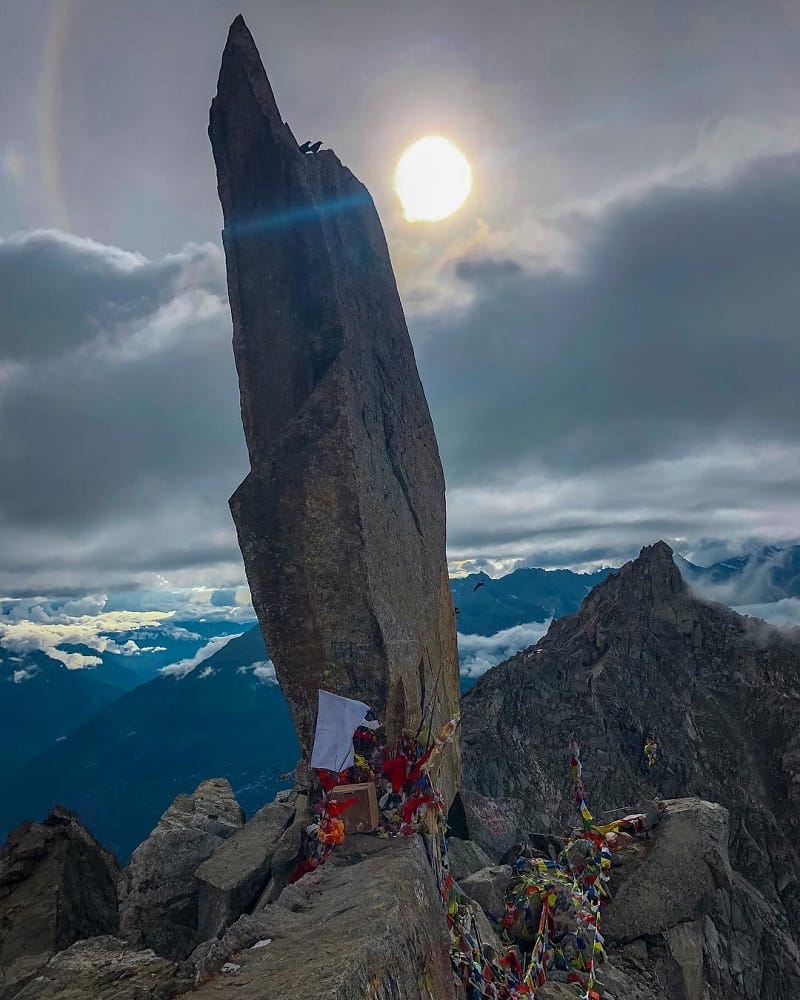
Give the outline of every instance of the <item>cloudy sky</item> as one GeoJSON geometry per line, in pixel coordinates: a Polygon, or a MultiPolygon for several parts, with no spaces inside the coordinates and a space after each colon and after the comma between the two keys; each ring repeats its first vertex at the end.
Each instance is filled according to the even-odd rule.
{"type": "Polygon", "coordinates": [[[283,114],[299,138],[322,138],[368,184],[383,218],[443,456],[448,485],[450,555],[455,568],[616,564],[659,536],[696,561],[760,541],[794,541],[800,533],[800,7],[792,0],[745,4],[701,0],[643,3],[639,0],[461,0],[238,2],[208,0],[6,0],[0,29],[0,595],[78,593],[120,587],[238,586],[244,577],[226,500],[246,471],[219,236],[221,220],[206,126],[228,23],[241,9],[257,40],[283,114]],[[404,223],[392,189],[393,166],[411,141],[430,132],[456,141],[472,163],[476,188],[463,210],[442,224],[404,223]]]}

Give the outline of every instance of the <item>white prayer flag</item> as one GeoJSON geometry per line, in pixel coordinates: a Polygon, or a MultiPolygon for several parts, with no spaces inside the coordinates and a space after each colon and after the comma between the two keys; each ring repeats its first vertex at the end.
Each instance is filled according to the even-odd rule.
{"type": "Polygon", "coordinates": [[[337,773],[352,766],[354,762],[353,739],[354,732],[364,720],[371,708],[364,703],[336,695],[321,689],[318,692],[318,711],[311,762],[311,768],[329,770],[337,773]]]}

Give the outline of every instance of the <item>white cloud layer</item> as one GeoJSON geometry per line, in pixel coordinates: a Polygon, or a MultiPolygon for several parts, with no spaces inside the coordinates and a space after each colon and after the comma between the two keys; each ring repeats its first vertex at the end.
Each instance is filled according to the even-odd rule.
{"type": "Polygon", "coordinates": [[[477,678],[493,666],[503,661],[515,653],[536,643],[547,630],[550,625],[549,621],[526,623],[502,630],[491,636],[457,634],[460,662],[460,672],[464,677],[477,678]]]}
{"type": "Polygon", "coordinates": [[[250,672],[262,683],[278,685],[278,683],[274,666],[271,660],[266,660],[249,665],[239,667],[236,672],[243,673],[250,672]]]}
{"type": "MultiPolygon", "coordinates": [[[[224,647],[233,639],[242,633],[232,634],[213,638],[193,656],[161,668],[160,673],[166,676],[173,676],[180,679],[192,672],[198,666],[224,647]]],[[[213,668],[208,667],[198,676],[205,677],[209,676],[213,668]]]]}
{"type": "Polygon", "coordinates": [[[774,602],[738,606],[733,609],[740,614],[758,618],[777,626],[800,627],[800,598],[784,598],[774,602]]]}
{"type": "Polygon", "coordinates": [[[40,621],[0,619],[0,647],[10,652],[21,654],[40,652],[72,669],[78,669],[99,665],[102,661],[100,656],[73,651],[67,651],[60,647],[77,645],[84,646],[99,653],[106,652],[132,656],[146,651],[151,653],[156,647],[140,645],[130,639],[120,644],[112,637],[116,634],[129,632],[159,624],[173,613],[118,611],[114,613],[76,616],[62,615],[58,620],[45,623],[40,621]]]}
{"type": "MultiPolygon", "coordinates": [[[[113,594],[89,594],[79,598],[54,597],[8,598],[0,597],[0,649],[19,656],[40,652],[72,669],[97,666],[102,662],[99,654],[108,653],[133,657],[143,653],[164,652],[164,641],[199,641],[203,636],[171,621],[179,614],[180,620],[227,623],[252,621],[255,616],[246,590],[210,591],[206,588],[192,588],[181,591],[147,590],[113,594]],[[93,652],[76,651],[70,646],[82,646],[93,652]]],[[[20,668],[17,684],[28,677],[27,668],[20,668]]],[[[174,666],[174,672],[181,673],[188,671],[185,662],[174,666]]]]}

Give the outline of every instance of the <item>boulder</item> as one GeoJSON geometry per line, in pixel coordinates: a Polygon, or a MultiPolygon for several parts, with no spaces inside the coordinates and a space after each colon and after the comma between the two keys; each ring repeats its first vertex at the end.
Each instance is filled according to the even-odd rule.
{"type": "Polygon", "coordinates": [[[163,815],[148,839],[134,852],[120,882],[120,931],[122,936],[136,947],[152,948],[158,955],[175,960],[184,959],[201,940],[198,930],[198,906],[199,884],[194,875],[198,866],[243,825],[244,817],[228,782],[223,779],[211,779],[201,783],[192,795],[179,795],[163,815]]]}
{"type": "Polygon", "coordinates": [[[293,820],[280,837],[272,856],[270,867],[270,878],[255,907],[259,909],[265,905],[275,901],[288,883],[289,879],[297,864],[301,860],[304,831],[312,821],[308,801],[308,794],[298,793],[294,801],[295,812],[293,820]]]}
{"type": "Polygon", "coordinates": [[[712,909],[718,888],[730,889],[733,875],[728,857],[728,811],[719,805],[697,799],[664,801],[664,816],[644,862],[627,872],[616,891],[613,905],[608,907],[603,919],[603,932],[607,941],[623,943],[655,934],[702,917],[712,909]]]}
{"type": "Polygon", "coordinates": [[[464,840],[454,837],[449,837],[447,843],[447,854],[449,871],[456,881],[460,881],[464,878],[482,869],[492,866],[493,861],[478,844],[469,840],[464,840]]]}
{"type": "Polygon", "coordinates": [[[235,996],[239,1000],[365,1000],[456,1000],[449,955],[449,937],[439,892],[420,837],[387,840],[353,834],[321,868],[284,890],[279,901],[231,925],[221,939],[202,946],[195,954],[199,985],[185,1000],[213,1000],[235,996]]]}
{"type": "Polygon", "coordinates": [[[728,812],[721,806],[697,799],[665,800],[663,816],[646,851],[623,867],[613,900],[603,912],[602,929],[612,957],[613,971],[601,970],[599,978],[612,984],[617,974],[640,984],[650,983],[642,1000],[710,1000],[722,996],[734,1000],[790,1000],[800,995],[800,954],[791,925],[766,896],[731,868],[728,852],[728,812]]]}
{"type": "Polygon", "coordinates": [[[78,942],[54,957],[34,980],[16,995],[15,1000],[171,1000],[191,984],[191,972],[157,956],[150,950],[135,951],[125,942],[111,936],[101,936],[78,942]]]}
{"type": "Polygon", "coordinates": [[[555,982],[549,982],[536,991],[536,996],[537,1000],[576,1000],[576,992],[574,986],[555,982]]]}
{"type": "MultiPolygon", "coordinates": [[[[251,470],[230,501],[254,605],[305,756],[312,748],[319,687],[367,702],[385,723],[390,743],[407,727],[413,734],[432,713],[434,730],[458,713],[459,683],[455,620],[446,564],[444,479],[432,422],[419,376],[380,221],[368,191],[329,149],[305,155],[282,118],[251,34],[240,16],[232,24],[223,56],[209,127],[224,218],[223,236],[244,429],[251,470]]],[[[437,779],[448,803],[459,785],[459,749],[452,746],[444,757],[437,779]]]]}
{"type": "Polygon", "coordinates": [[[459,887],[463,893],[476,902],[487,913],[498,918],[503,917],[506,893],[512,877],[512,868],[507,865],[487,867],[468,876],[459,882],[459,887]]]}
{"type": "Polygon", "coordinates": [[[53,954],[66,948],[78,939],[104,933],[114,933],[118,930],[117,891],[116,886],[119,870],[116,859],[95,840],[73,813],[57,805],[43,823],[25,822],[10,834],[0,853],[0,997],[12,996],[53,954]]]}
{"type": "Polygon", "coordinates": [[[240,916],[250,910],[269,880],[273,855],[287,826],[293,818],[295,810],[293,805],[277,801],[263,807],[248,822],[220,844],[214,851],[196,870],[195,876],[199,884],[198,903],[198,930],[201,940],[216,937],[240,916]]]}
{"type": "Polygon", "coordinates": [[[451,811],[453,818],[448,821],[454,826],[455,812],[459,819],[457,829],[464,833],[464,836],[475,843],[494,860],[498,861],[519,841],[521,831],[525,828],[526,822],[521,804],[516,799],[495,798],[475,791],[461,788],[451,811]]]}

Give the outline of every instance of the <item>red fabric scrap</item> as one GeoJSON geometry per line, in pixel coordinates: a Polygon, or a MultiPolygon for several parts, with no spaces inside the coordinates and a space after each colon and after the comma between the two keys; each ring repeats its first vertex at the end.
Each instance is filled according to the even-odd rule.
{"type": "Polygon", "coordinates": [[[422,804],[432,804],[434,800],[433,795],[429,793],[414,796],[406,801],[402,808],[402,816],[405,823],[410,823],[414,813],[422,804]]]}
{"type": "Polygon", "coordinates": [[[392,786],[393,792],[398,793],[408,781],[407,770],[408,761],[405,755],[401,753],[393,757],[387,759],[384,764],[384,771],[392,786]]]}
{"type": "Polygon", "coordinates": [[[336,786],[337,782],[335,776],[329,771],[321,769],[315,769],[315,771],[322,787],[325,792],[329,792],[336,786]]]}
{"type": "Polygon", "coordinates": [[[347,809],[358,802],[356,796],[341,800],[328,802],[326,806],[327,815],[333,818],[337,817],[347,809]]]}
{"type": "Polygon", "coordinates": [[[317,867],[317,862],[312,859],[307,859],[299,862],[295,867],[291,873],[288,880],[289,884],[293,884],[312,871],[317,867]]]}
{"type": "Polygon", "coordinates": [[[408,775],[408,781],[413,782],[419,781],[422,775],[422,768],[429,759],[434,749],[433,746],[423,754],[412,768],[408,775]]]}

